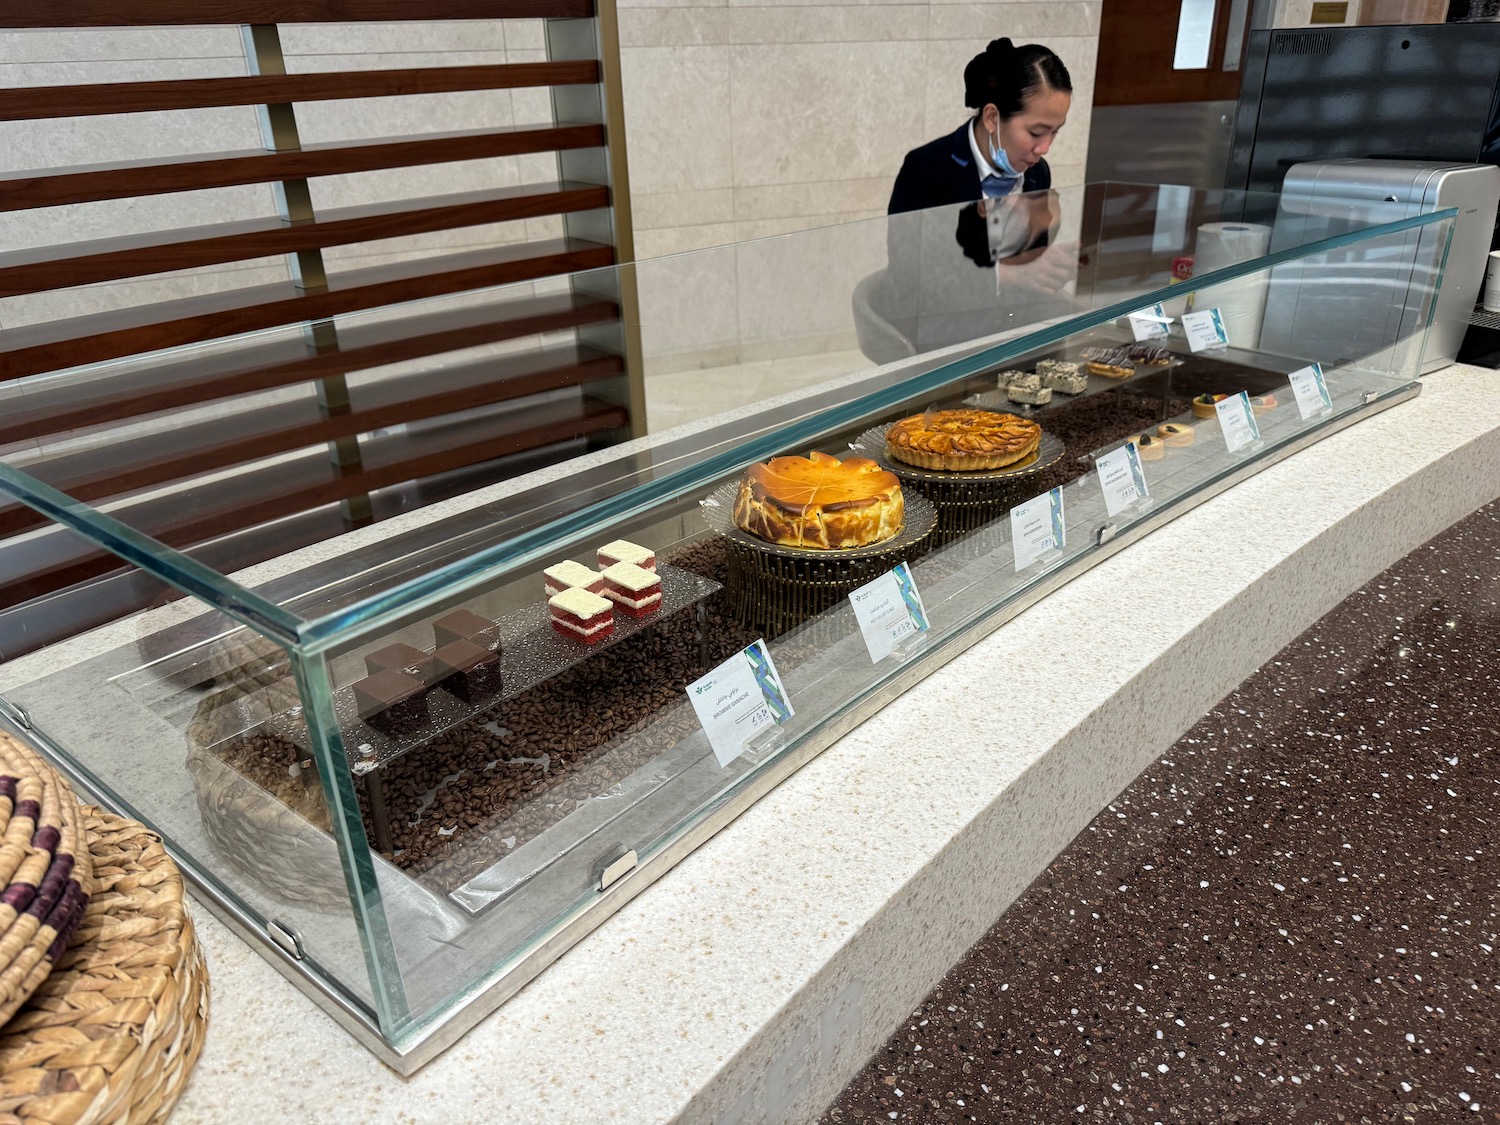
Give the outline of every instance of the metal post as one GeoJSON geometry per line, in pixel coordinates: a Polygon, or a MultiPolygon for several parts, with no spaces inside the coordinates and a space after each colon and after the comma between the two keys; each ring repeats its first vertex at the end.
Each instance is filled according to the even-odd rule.
{"type": "MultiPolygon", "coordinates": [[[[252,74],[286,74],[285,62],[277,25],[249,25],[242,29],[248,67],[252,74]]],[[[263,138],[271,151],[295,151],[301,148],[294,106],[288,103],[258,105],[263,138]]],[[[306,177],[281,181],[273,186],[282,218],[289,223],[309,223],[316,218],[306,177]]],[[[324,293],[329,289],[326,268],[320,248],[313,248],[288,254],[288,265],[295,283],[304,293],[324,293]]],[[[317,380],[317,399],[324,418],[348,414],[351,408],[346,375],[340,372],[317,380]]],[[[357,435],[337,439],[329,444],[330,458],[343,475],[359,473],[363,466],[357,435]]],[[[324,320],[306,324],[303,332],[313,354],[321,354],[338,350],[339,344],[334,321],[324,320]]],[[[340,502],[345,525],[348,530],[374,522],[369,495],[361,493],[340,502]]]]}

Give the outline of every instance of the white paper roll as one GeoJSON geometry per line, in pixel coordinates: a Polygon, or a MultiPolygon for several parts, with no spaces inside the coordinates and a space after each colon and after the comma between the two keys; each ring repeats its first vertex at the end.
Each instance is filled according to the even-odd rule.
{"type": "MultiPolygon", "coordinates": [[[[1193,307],[1199,311],[1216,306],[1220,311],[1231,346],[1253,349],[1258,346],[1269,284],[1269,270],[1263,270],[1249,276],[1196,291],[1193,307]]],[[[1196,279],[1213,271],[1264,256],[1269,249],[1272,232],[1270,226],[1249,223],[1218,222],[1199,225],[1196,238],[1193,271],[1196,279]]]]}
{"type": "Polygon", "coordinates": [[[1491,251],[1488,258],[1485,285],[1482,298],[1482,306],[1486,311],[1500,312],[1500,251],[1491,251]]]}

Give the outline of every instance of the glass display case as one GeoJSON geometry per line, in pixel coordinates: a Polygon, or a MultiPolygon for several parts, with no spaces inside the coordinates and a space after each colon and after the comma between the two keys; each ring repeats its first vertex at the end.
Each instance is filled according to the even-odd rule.
{"type": "MultiPolygon", "coordinates": [[[[153,507],[72,496],[64,466],[77,447],[169,439],[179,412],[3,448],[0,488],[83,550],[107,550],[181,597],[0,668],[0,709],[103,800],[159,829],[203,895],[395,1068],[414,1070],[766,791],[913,682],[1096,561],[1279,458],[1413,395],[1454,214],[1370,214],[1342,226],[1279,222],[1276,197],[1109,184],[850,224],[638,263],[564,282],[573,294],[634,286],[649,434],[306,546],[236,574],[214,566],[212,547],[170,548],[162,528],[191,517],[200,490],[181,486],[153,507]]],[[[532,283],[347,318],[379,323],[446,309],[503,313],[508,299],[547,291],[532,283]]],[[[475,350],[461,369],[431,362],[432,383],[479,377],[485,355],[557,345],[541,334],[475,350]]],[[[119,375],[118,365],[29,380],[17,393],[89,387],[119,375]]],[[[350,378],[351,396],[380,394],[382,368],[350,378]]],[[[213,402],[229,418],[261,391],[213,402]]],[[[573,391],[537,386],[528,409],[573,391]]],[[[137,363],[191,363],[181,351],[137,363]]],[[[574,327],[569,346],[597,346],[574,327]]]]}

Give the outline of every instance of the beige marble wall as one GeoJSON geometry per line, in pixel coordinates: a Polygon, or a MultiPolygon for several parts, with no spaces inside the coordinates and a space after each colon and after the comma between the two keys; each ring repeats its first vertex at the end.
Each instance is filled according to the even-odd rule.
{"type": "MultiPolygon", "coordinates": [[[[642,272],[641,295],[649,397],[654,377],[687,369],[800,357],[819,368],[836,352],[858,363],[850,306],[851,290],[861,277],[885,265],[883,217],[894,177],[907,150],[954,129],[971,114],[963,105],[962,67],[994,37],[1046,42],[1065,60],[1076,90],[1069,121],[1049,157],[1057,186],[1083,182],[1101,4],[1034,0],[982,3],[787,0],[619,0],[622,76],[637,257],[644,259],[864,220],[862,227],[827,236],[795,235],[642,272]]],[[[740,388],[750,396],[758,378],[740,388]]]]}
{"type": "Polygon", "coordinates": [[[1075,83],[1074,109],[1050,159],[1059,186],[1082,182],[1091,105],[1100,4],[1096,2],[905,3],[727,0],[620,0],[621,59],[637,252],[640,258],[883,214],[892,182],[906,150],[953,129],[970,114],[963,104],[962,67],[993,37],[1046,42],[1067,62],[1075,83]]]}
{"type": "MultiPolygon", "coordinates": [[[[883,210],[903,153],[964,121],[962,66],[994,36],[1049,43],[1066,60],[1076,84],[1073,112],[1050,157],[1060,187],[1083,181],[1100,3],[1021,0],[995,3],[763,0],[618,0],[623,105],[638,259],[759,239],[751,247],[659,262],[641,270],[641,315],[648,375],[794,357],[812,359],[820,371],[836,353],[858,364],[849,299],[854,283],[884,264],[883,210]],[[860,228],[829,235],[787,235],[859,220],[860,228]]],[[[0,83],[12,86],[245,73],[239,32],[221,28],[13,33],[0,36],[0,83]]],[[[0,171],[260,147],[259,125],[252,108],[114,116],[45,123],[0,123],[0,171]]],[[[410,23],[332,28],[289,25],[281,31],[289,71],[535,61],[546,56],[540,21],[470,21],[450,25],[410,23]]],[[[326,143],[378,135],[549,122],[553,113],[546,89],[302,104],[296,119],[303,143],[326,143]]],[[[272,189],[256,186],[0,215],[0,244],[15,248],[275,215],[272,189]]],[[[0,301],[0,329],[286,278],[284,261],[268,260],[0,301]]],[[[310,188],[319,209],[554,178],[556,157],[545,155],[316,179],[310,188]]],[[[561,220],[547,218],[331,249],[325,256],[332,273],[409,257],[558,234],[561,220]]]]}

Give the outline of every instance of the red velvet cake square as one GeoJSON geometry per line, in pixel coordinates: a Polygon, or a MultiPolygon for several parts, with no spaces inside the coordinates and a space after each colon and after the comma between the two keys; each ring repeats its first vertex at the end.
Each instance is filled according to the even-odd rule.
{"type": "Polygon", "coordinates": [[[596,594],[602,594],[604,583],[602,575],[597,571],[570,560],[545,568],[544,577],[546,596],[550,597],[568,588],[582,588],[596,594]]]}
{"type": "Polygon", "coordinates": [[[606,598],[579,588],[573,588],[552,596],[548,602],[552,627],[562,635],[591,644],[610,636],[613,632],[613,603],[606,598]]]}
{"type": "Polygon", "coordinates": [[[637,618],[646,616],[656,611],[661,606],[662,598],[660,578],[656,573],[628,562],[618,562],[607,568],[603,574],[605,584],[604,595],[623,612],[637,618]]]}
{"type": "Polygon", "coordinates": [[[600,569],[603,570],[619,562],[628,562],[648,570],[655,571],[656,561],[653,550],[625,540],[616,540],[598,548],[597,558],[600,569]]]}

